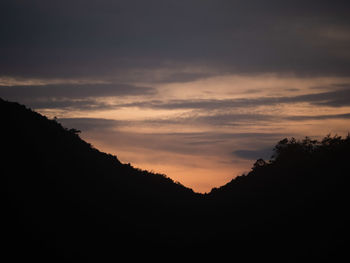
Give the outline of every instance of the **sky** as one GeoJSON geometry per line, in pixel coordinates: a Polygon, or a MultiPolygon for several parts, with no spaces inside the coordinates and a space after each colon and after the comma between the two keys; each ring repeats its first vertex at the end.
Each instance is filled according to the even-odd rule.
{"type": "Polygon", "coordinates": [[[306,136],[319,139],[330,133],[345,136],[350,130],[350,1],[333,1],[222,0],[126,0],[35,1],[1,0],[0,8],[0,97],[21,103],[51,118],[57,117],[64,127],[82,130],[81,137],[99,150],[116,155],[121,161],[143,169],[165,174],[169,177],[198,192],[209,192],[211,188],[223,185],[242,173],[247,173],[257,158],[269,159],[274,145],[285,137],[302,138],[306,136]]]}

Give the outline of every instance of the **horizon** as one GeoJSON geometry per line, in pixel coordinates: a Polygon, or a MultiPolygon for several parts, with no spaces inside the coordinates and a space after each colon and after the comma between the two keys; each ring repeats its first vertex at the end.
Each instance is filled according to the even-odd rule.
{"type": "Polygon", "coordinates": [[[237,176],[249,171],[257,158],[269,159],[275,144],[281,139],[293,137],[301,139],[307,135],[318,140],[328,134],[346,135],[350,129],[350,3],[343,1],[291,1],[280,3],[273,1],[191,1],[182,2],[172,1],[98,1],[84,1],[84,6],[78,1],[61,1],[55,4],[40,0],[25,3],[5,0],[0,4],[2,21],[0,29],[3,40],[0,44],[0,97],[21,103],[50,118],[56,117],[63,126],[82,130],[81,137],[99,150],[116,155],[121,162],[130,163],[135,167],[164,174],[197,192],[204,193],[227,183],[237,176]]]}

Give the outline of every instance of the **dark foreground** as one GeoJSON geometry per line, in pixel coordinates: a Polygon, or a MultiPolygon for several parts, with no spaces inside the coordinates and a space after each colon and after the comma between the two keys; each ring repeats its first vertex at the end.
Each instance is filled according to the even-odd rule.
{"type": "Polygon", "coordinates": [[[183,260],[190,259],[198,260],[207,259],[218,261],[256,262],[264,260],[279,262],[340,262],[346,262],[348,255],[348,233],[350,137],[345,138],[328,136],[319,142],[307,138],[301,141],[283,139],[276,145],[273,156],[270,161],[258,160],[249,174],[237,178],[206,195],[198,194],[162,175],[150,173],[119,162],[115,156],[100,152],[79,138],[77,129],[67,130],[54,120],[50,120],[16,103],[7,102],[0,99],[1,129],[1,213],[2,220],[1,255],[7,262],[29,260],[52,262],[78,261],[104,262],[137,259],[161,259],[165,262],[175,259],[183,260]]]}

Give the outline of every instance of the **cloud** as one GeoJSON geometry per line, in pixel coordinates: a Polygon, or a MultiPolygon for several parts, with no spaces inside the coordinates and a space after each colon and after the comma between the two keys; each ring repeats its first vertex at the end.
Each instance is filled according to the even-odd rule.
{"type": "MultiPolygon", "coordinates": [[[[156,0],[148,1],[116,1],[102,0],[97,2],[92,0],[80,1],[61,1],[53,3],[42,0],[31,1],[3,0],[0,7],[0,32],[2,39],[0,46],[0,71],[3,75],[20,76],[62,77],[79,76],[122,76],[126,71],[135,72],[139,70],[205,65],[221,73],[255,73],[270,72],[295,73],[301,75],[350,75],[349,37],[350,20],[348,13],[350,6],[349,2],[340,0],[328,1],[279,1],[271,0],[262,2],[258,0],[248,1],[209,1],[189,0],[185,2],[156,0]]],[[[181,81],[201,76],[175,74],[173,78],[178,77],[181,81]]]]}
{"type": "Polygon", "coordinates": [[[273,151],[272,152],[273,147],[269,147],[271,148],[267,148],[256,150],[237,150],[233,152],[234,155],[240,158],[251,160],[256,160],[260,158],[267,160],[271,158],[273,151]]]}
{"type": "Polygon", "coordinates": [[[100,132],[118,127],[119,123],[118,121],[110,119],[96,118],[59,118],[58,120],[64,127],[71,128],[75,128],[85,132],[94,131],[102,131],[100,132]]]}
{"type": "MultiPolygon", "coordinates": [[[[323,120],[332,119],[350,119],[350,113],[322,115],[291,115],[287,116],[283,115],[261,114],[250,113],[248,114],[226,113],[225,114],[217,113],[216,114],[199,116],[196,115],[176,118],[150,119],[138,121],[122,121],[126,125],[137,125],[146,126],[155,125],[166,126],[170,124],[173,125],[184,125],[191,126],[206,125],[224,127],[246,127],[251,124],[256,125],[263,125],[266,127],[273,124],[291,121],[323,120]]],[[[268,134],[250,133],[236,133],[237,137],[245,137],[249,135],[253,137],[268,136],[268,134]]],[[[201,138],[198,142],[209,142],[209,140],[201,138]]],[[[191,136],[200,136],[201,133],[191,133],[191,136]]],[[[228,138],[224,133],[219,135],[228,138]]],[[[193,142],[193,144],[197,144],[197,142],[193,142]]],[[[280,134],[278,135],[282,136],[284,135],[280,134]]]]}
{"type": "Polygon", "coordinates": [[[350,106],[350,89],[340,89],[333,91],[293,96],[267,97],[246,98],[228,99],[188,99],[178,100],[162,101],[158,100],[138,102],[122,105],[126,107],[128,106],[144,108],[165,109],[171,110],[180,109],[208,110],[242,108],[247,107],[254,107],[268,105],[300,103],[304,102],[320,106],[340,107],[345,106],[350,106]]]}
{"type": "MultiPolygon", "coordinates": [[[[73,107],[79,109],[102,109],[128,107],[148,108],[158,110],[162,109],[169,110],[194,110],[207,111],[222,110],[263,106],[271,106],[281,104],[308,103],[318,106],[341,107],[346,106],[350,106],[350,89],[337,89],[333,91],[293,96],[267,97],[227,99],[206,99],[146,100],[144,97],[142,101],[137,102],[113,104],[113,105],[102,102],[97,102],[93,97],[114,96],[141,96],[156,95],[156,90],[149,87],[138,87],[130,85],[90,84],[80,85],[70,85],[17,86],[4,86],[0,87],[0,96],[6,99],[13,100],[17,100],[27,104],[35,108],[62,108],[73,107]]],[[[260,121],[273,119],[275,117],[271,115],[233,114],[230,113],[218,115],[213,119],[209,116],[203,117],[197,117],[197,120],[223,119],[255,120],[260,121]]]]}
{"type": "Polygon", "coordinates": [[[36,99],[20,98],[15,100],[20,102],[25,104],[25,105],[34,109],[46,109],[67,110],[72,111],[81,110],[85,111],[98,110],[107,110],[113,108],[113,105],[110,105],[103,102],[99,102],[93,99],[81,99],[77,100],[71,99],[62,99],[50,98],[36,99]]]}
{"type": "Polygon", "coordinates": [[[350,119],[350,113],[344,113],[346,114],[341,114],[325,115],[307,116],[290,116],[284,118],[287,120],[301,121],[308,120],[319,120],[336,119],[350,119]]]}
{"type": "Polygon", "coordinates": [[[224,114],[218,113],[220,114],[216,114],[207,116],[202,116],[196,119],[196,120],[201,122],[203,123],[207,123],[212,125],[229,126],[236,126],[249,123],[255,123],[271,121],[278,119],[279,116],[275,116],[266,114],[256,114],[252,113],[248,114],[238,114],[232,113],[224,114]]]}
{"type": "Polygon", "coordinates": [[[213,73],[205,72],[175,72],[168,75],[163,75],[157,80],[160,82],[173,83],[171,82],[183,83],[205,78],[209,77],[213,75],[213,73]]]}
{"type": "Polygon", "coordinates": [[[137,132],[137,129],[123,131],[123,128],[133,125],[140,125],[144,127],[145,123],[141,121],[122,121],[100,118],[59,118],[58,121],[65,127],[78,129],[82,131],[82,135],[97,139],[116,147],[116,149],[121,148],[133,149],[138,148],[152,149],[160,151],[171,152],[181,154],[208,155],[223,155],[231,151],[230,146],[232,142],[243,141],[252,146],[261,146],[261,144],[272,144],[278,141],[284,135],[277,133],[264,133],[248,132],[246,133],[230,132],[157,132],[147,133],[137,132]]]}
{"type": "Polygon", "coordinates": [[[9,86],[0,86],[0,97],[8,100],[20,102],[36,109],[47,108],[51,109],[58,108],[62,109],[67,108],[85,110],[107,109],[113,106],[100,101],[96,101],[96,98],[100,97],[115,96],[121,97],[128,96],[143,96],[143,97],[156,94],[156,90],[151,87],[143,87],[124,84],[50,84],[48,85],[31,85],[9,86]]]}
{"type": "Polygon", "coordinates": [[[92,97],[117,96],[127,96],[148,95],[155,94],[155,89],[148,87],[141,87],[125,84],[53,84],[49,85],[40,85],[18,86],[0,86],[0,95],[4,97],[38,98],[69,98],[74,99],[92,97]]]}
{"type": "Polygon", "coordinates": [[[348,87],[347,89],[343,89],[332,91],[321,93],[303,95],[288,99],[284,99],[288,102],[288,100],[292,102],[308,102],[315,105],[322,106],[339,107],[346,106],[350,106],[350,90],[348,87]]]}
{"type": "MultiPolygon", "coordinates": [[[[137,149],[151,149],[159,152],[164,152],[173,153],[181,155],[206,156],[211,156],[216,157],[221,156],[226,159],[232,150],[238,142],[244,142],[251,147],[260,147],[269,143],[274,144],[282,137],[275,134],[242,134],[218,133],[212,132],[196,134],[197,133],[149,133],[127,132],[119,130],[114,130],[111,132],[107,129],[95,129],[95,138],[99,137],[106,142],[107,140],[109,146],[115,146],[116,150],[120,149],[138,152],[137,149]]],[[[83,134],[84,136],[84,130],[82,128],[83,134]]]]}

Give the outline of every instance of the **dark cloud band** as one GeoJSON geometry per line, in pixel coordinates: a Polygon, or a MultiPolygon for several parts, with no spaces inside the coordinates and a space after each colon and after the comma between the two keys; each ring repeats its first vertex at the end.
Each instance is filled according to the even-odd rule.
{"type": "MultiPolygon", "coordinates": [[[[300,75],[350,75],[349,47],[350,37],[349,1],[336,0],[332,1],[277,1],[273,0],[233,1],[229,0],[215,1],[189,0],[185,2],[168,0],[136,1],[116,1],[102,0],[97,2],[92,0],[80,1],[61,1],[54,3],[43,0],[30,1],[2,0],[0,6],[0,33],[2,37],[0,44],[0,72],[4,75],[16,76],[59,77],[94,76],[112,76],[126,70],[157,69],[177,64],[188,66],[205,65],[216,69],[220,73],[293,72],[300,75]]],[[[200,77],[195,75],[179,76],[172,76],[181,79],[200,77]]]]}
{"type": "Polygon", "coordinates": [[[60,84],[54,85],[43,85],[21,86],[0,86],[0,96],[12,98],[12,97],[33,98],[68,98],[75,99],[91,97],[117,96],[138,95],[148,95],[155,94],[155,89],[148,87],[141,87],[124,84],[60,84]]]}
{"type": "Polygon", "coordinates": [[[131,106],[143,108],[168,109],[187,109],[210,110],[221,109],[240,108],[261,106],[268,105],[268,106],[280,104],[303,103],[309,103],[314,105],[335,107],[350,106],[350,88],[340,89],[333,91],[318,93],[294,96],[278,97],[267,97],[249,98],[227,99],[220,99],[222,100],[212,99],[183,100],[159,101],[155,100],[151,101],[141,102],[126,104],[123,106],[131,106]]]}

